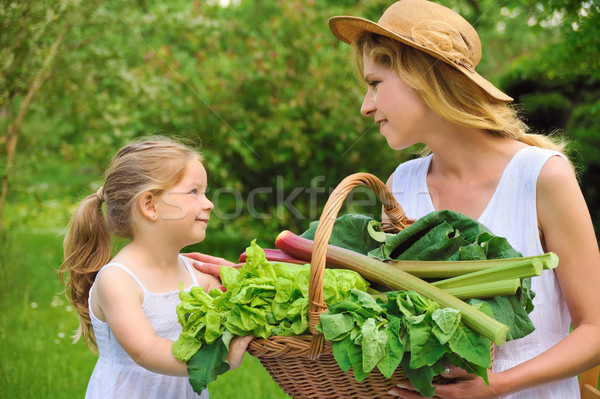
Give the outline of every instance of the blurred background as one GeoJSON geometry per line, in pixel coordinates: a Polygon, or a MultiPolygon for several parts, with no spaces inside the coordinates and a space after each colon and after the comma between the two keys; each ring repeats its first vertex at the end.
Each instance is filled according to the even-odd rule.
{"type": "MultiPolygon", "coordinates": [[[[61,243],[66,224],[79,200],[97,190],[109,161],[119,147],[135,138],[154,134],[184,137],[196,144],[204,155],[215,207],[205,242],[190,248],[235,260],[254,237],[264,247],[272,247],[277,233],[285,228],[300,233],[319,215],[329,193],[346,175],[369,171],[385,181],[397,164],[414,156],[416,148],[393,152],[370,119],[361,116],[359,111],[365,88],[356,77],[349,46],[336,40],[328,29],[327,19],[334,15],[354,15],[376,20],[392,1],[369,0],[259,0],[215,1],[165,0],[110,1],[0,1],[0,347],[0,398],[81,398],[96,358],[80,343],[72,346],[70,337],[77,325],[76,316],[65,300],[57,272],[62,259],[61,243]]],[[[478,29],[483,45],[483,58],[477,70],[511,96],[534,132],[563,134],[571,141],[570,151],[597,230],[600,225],[600,8],[597,1],[542,0],[439,0],[460,13],[478,29]]],[[[253,359],[247,359],[237,375],[221,377],[210,390],[214,399],[239,396],[239,384],[248,385],[246,398],[271,396],[285,397],[253,359]]],[[[358,190],[354,197],[359,207],[348,210],[379,216],[379,207],[370,192],[358,190]]]]}

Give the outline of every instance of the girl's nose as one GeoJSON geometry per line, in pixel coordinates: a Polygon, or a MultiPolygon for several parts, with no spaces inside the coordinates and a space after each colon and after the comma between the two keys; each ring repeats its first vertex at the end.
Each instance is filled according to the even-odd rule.
{"type": "Polygon", "coordinates": [[[204,209],[210,211],[214,208],[214,204],[207,198],[206,198],[204,203],[203,206],[204,209]]]}
{"type": "Polygon", "coordinates": [[[372,96],[368,93],[367,93],[364,98],[361,108],[361,114],[364,116],[372,116],[375,110],[374,102],[372,96]]]}

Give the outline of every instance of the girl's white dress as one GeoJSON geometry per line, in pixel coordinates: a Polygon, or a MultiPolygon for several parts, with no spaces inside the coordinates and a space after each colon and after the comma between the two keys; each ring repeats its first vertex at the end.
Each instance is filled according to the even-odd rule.
{"type": "MultiPolygon", "coordinates": [[[[208,390],[203,391],[200,396],[193,391],[187,377],[168,376],[149,371],[135,363],[116,340],[107,323],[96,318],[90,306],[89,312],[98,346],[99,357],[88,385],[85,398],[90,399],[180,399],[184,398],[195,399],[208,399],[208,390]]],[[[109,263],[102,268],[99,273],[107,267],[118,267],[126,271],[139,285],[143,291],[144,298],[142,308],[158,337],[176,340],[179,336],[182,330],[176,316],[176,307],[179,302],[179,290],[165,293],[151,293],[128,268],[118,263],[109,263]]],[[[193,280],[193,286],[199,286],[196,277],[185,258],[181,257],[193,280]]]]}
{"type": "MultiPolygon", "coordinates": [[[[524,148],[517,152],[506,167],[491,200],[478,221],[487,227],[496,235],[506,238],[511,245],[524,256],[531,256],[543,253],[539,236],[536,205],[536,188],[538,176],[543,165],[551,156],[562,156],[559,152],[533,147],[524,148]]],[[[530,315],[536,330],[524,338],[508,342],[495,349],[494,371],[499,372],[513,367],[543,352],[564,338],[569,333],[570,316],[556,277],[553,270],[545,270],[542,276],[532,278],[532,288],[536,295],[533,301],[535,308],[530,315]]],[[[393,174],[392,192],[410,219],[417,219],[435,210],[426,181],[427,174],[431,160],[430,156],[412,160],[400,165],[393,174]]],[[[577,378],[573,377],[508,396],[511,399],[570,399],[579,397],[577,378]]]]}

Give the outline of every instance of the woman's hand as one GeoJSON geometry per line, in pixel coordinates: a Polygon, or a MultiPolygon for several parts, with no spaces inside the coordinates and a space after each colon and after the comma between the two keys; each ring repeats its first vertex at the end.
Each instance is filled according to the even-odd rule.
{"type": "Polygon", "coordinates": [[[188,253],[182,254],[191,259],[194,267],[201,272],[204,273],[210,274],[220,279],[220,266],[230,266],[234,265],[234,263],[222,258],[204,254],[196,252],[192,253],[188,253]]]}
{"type": "MultiPolygon", "coordinates": [[[[488,371],[488,378],[490,381],[490,387],[485,383],[481,377],[469,373],[462,368],[451,366],[442,375],[442,377],[453,380],[442,384],[433,384],[435,388],[434,398],[447,399],[484,399],[501,398],[502,396],[494,390],[491,384],[494,374],[488,371]]],[[[404,384],[398,386],[389,391],[390,395],[406,399],[412,399],[423,398],[407,379],[404,384]]]]}
{"type": "Polygon", "coordinates": [[[252,336],[245,336],[243,337],[239,336],[232,339],[230,343],[227,359],[230,366],[230,371],[240,366],[243,360],[244,355],[247,349],[247,347],[254,337],[252,336]]]}

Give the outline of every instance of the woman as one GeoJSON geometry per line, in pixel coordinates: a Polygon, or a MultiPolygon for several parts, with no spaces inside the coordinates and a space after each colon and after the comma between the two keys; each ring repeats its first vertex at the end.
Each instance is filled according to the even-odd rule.
{"type": "MultiPolygon", "coordinates": [[[[416,143],[424,143],[430,151],[427,156],[404,163],[391,175],[388,184],[409,218],[417,219],[434,210],[447,209],[463,213],[482,223],[497,235],[507,238],[511,245],[525,256],[554,252],[560,257],[559,267],[533,279],[535,309],[530,316],[536,328],[531,335],[498,347],[495,352],[494,371],[489,373],[489,387],[482,379],[452,366],[446,376],[453,379],[452,384],[436,385],[435,398],[486,398],[509,397],[514,399],[551,398],[562,399],[579,397],[576,375],[600,363],[600,313],[596,310],[600,299],[600,254],[588,209],[577,182],[573,167],[561,151],[563,146],[545,136],[526,133],[527,128],[508,104],[512,99],[478,74],[475,69],[481,58],[481,44],[475,29],[458,14],[438,4],[423,0],[401,0],[387,9],[377,23],[362,18],[341,16],[330,18],[330,28],[337,38],[352,45],[359,69],[368,87],[361,110],[364,116],[373,118],[392,149],[404,149],[416,143]]],[[[393,395],[405,398],[422,397],[408,384],[390,391],[393,395]]]]}

